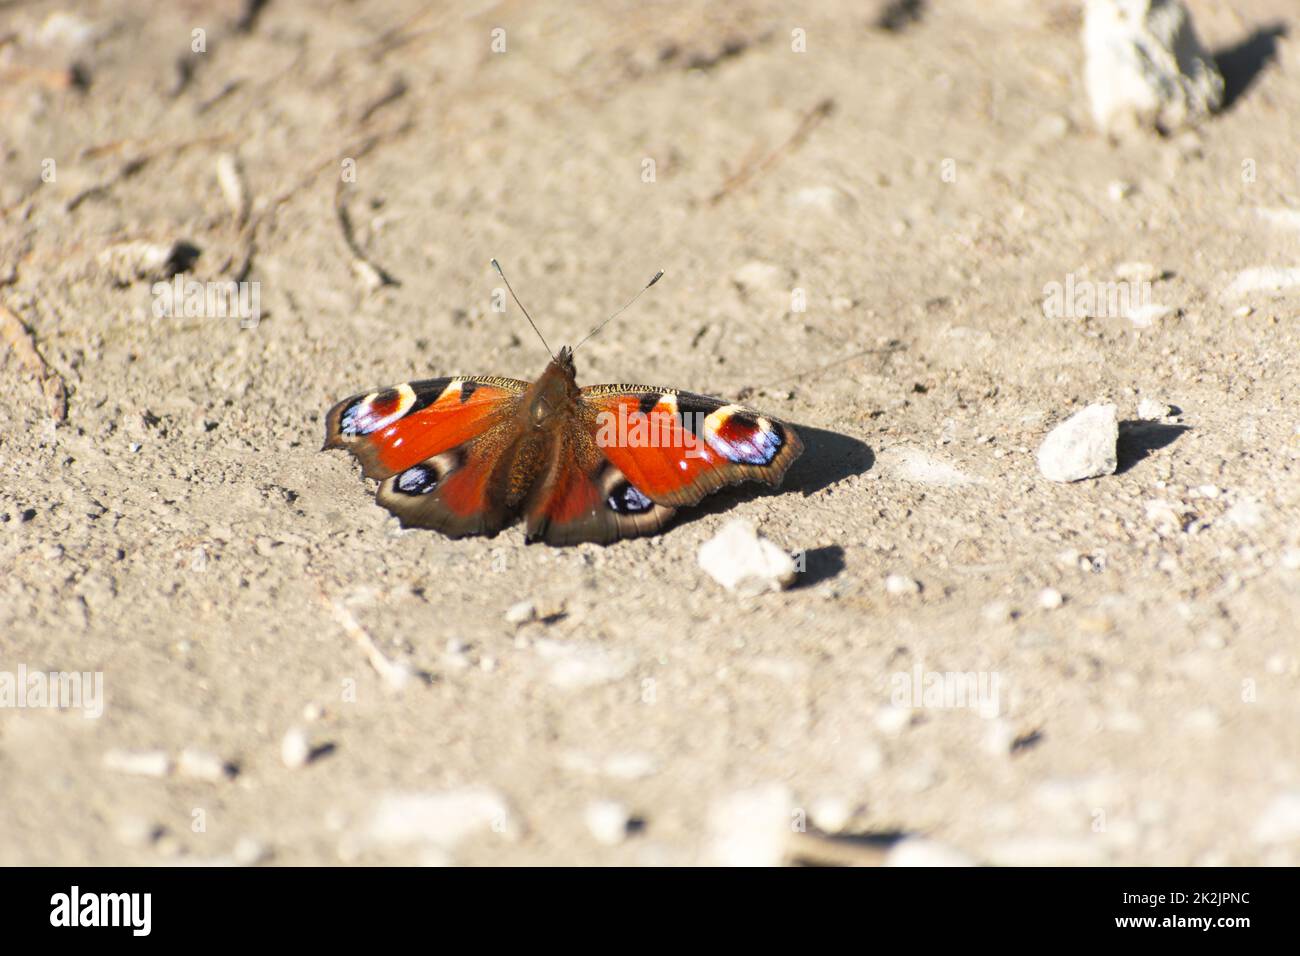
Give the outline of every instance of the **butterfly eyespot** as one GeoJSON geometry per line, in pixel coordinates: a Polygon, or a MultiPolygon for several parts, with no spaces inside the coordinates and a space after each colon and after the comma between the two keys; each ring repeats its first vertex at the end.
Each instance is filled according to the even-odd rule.
{"type": "Polygon", "coordinates": [[[653,506],[653,502],[636,488],[629,484],[624,483],[615,487],[609,495],[607,501],[610,508],[618,514],[635,514],[650,510],[653,506]]]}
{"type": "Polygon", "coordinates": [[[439,480],[437,472],[432,468],[421,464],[409,468],[401,473],[396,480],[396,489],[404,494],[413,495],[420,495],[427,494],[436,489],[439,480]]]}
{"type": "Polygon", "coordinates": [[[349,437],[371,434],[393,423],[412,411],[416,401],[415,393],[409,384],[404,384],[361,398],[342,411],[339,420],[339,433],[349,437]]]}
{"type": "Polygon", "coordinates": [[[704,428],[706,441],[709,446],[732,462],[756,466],[769,464],[775,457],[784,443],[784,435],[780,425],[767,419],[735,411],[731,405],[720,409],[706,419],[704,428]]]}

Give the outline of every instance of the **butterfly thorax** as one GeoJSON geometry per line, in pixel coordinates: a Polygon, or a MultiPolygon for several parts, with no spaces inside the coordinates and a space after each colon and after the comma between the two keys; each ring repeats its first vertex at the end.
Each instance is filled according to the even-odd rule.
{"type": "Polygon", "coordinates": [[[566,346],[548,365],[542,374],[524,395],[520,407],[530,426],[539,429],[555,428],[573,414],[580,402],[580,390],[576,384],[575,369],[571,349],[566,346]]]}

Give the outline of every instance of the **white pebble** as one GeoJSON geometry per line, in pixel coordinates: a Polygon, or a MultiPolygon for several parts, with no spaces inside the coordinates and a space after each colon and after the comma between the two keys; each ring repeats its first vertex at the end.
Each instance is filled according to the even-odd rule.
{"type": "Polygon", "coordinates": [[[103,764],[106,769],[127,774],[159,778],[167,776],[171,772],[172,766],[171,759],[167,753],[161,750],[143,751],[133,751],[113,749],[103,753],[103,764]]]}
{"type": "Polygon", "coordinates": [[[1224,297],[1231,298],[1258,292],[1273,295],[1281,294],[1300,286],[1300,267],[1257,267],[1241,271],[1223,293],[1224,297]]]}
{"type": "Polygon", "coordinates": [[[495,790],[480,786],[471,786],[458,789],[427,793],[392,793],[383,795],[374,806],[364,834],[370,842],[382,845],[428,844],[449,850],[471,835],[490,830],[509,836],[518,835],[518,824],[513,820],[507,801],[495,790]]]}
{"type": "Polygon", "coordinates": [[[271,851],[265,844],[255,838],[248,836],[242,836],[237,840],[232,852],[232,858],[236,864],[244,866],[254,866],[266,861],[272,856],[271,851]]]}
{"type": "Polygon", "coordinates": [[[1113,404],[1093,404],[1077,413],[1055,427],[1047,436],[1036,455],[1041,474],[1053,481],[1070,482],[1113,474],[1117,467],[1118,424],[1117,407],[1113,404]]]}
{"type": "Polygon", "coordinates": [[[813,800],[808,809],[810,820],[822,832],[830,834],[842,833],[854,816],[854,806],[847,800],[838,796],[823,796],[813,800]]]}
{"type": "Polygon", "coordinates": [[[616,846],[624,841],[628,833],[631,817],[625,805],[613,800],[598,800],[588,804],[584,811],[584,821],[589,831],[597,842],[606,846],[616,846]]]}
{"type": "Polygon", "coordinates": [[[534,649],[539,658],[548,665],[547,678],[552,685],[563,690],[576,690],[613,682],[626,676],[633,668],[635,661],[629,654],[605,648],[597,643],[545,640],[536,641],[534,649]]]}
{"type": "Polygon", "coordinates": [[[758,261],[751,261],[736,270],[732,276],[732,281],[744,291],[770,291],[788,286],[785,271],[776,265],[758,261]]]}
{"type": "Polygon", "coordinates": [[[297,769],[306,765],[311,759],[312,748],[307,733],[300,728],[290,728],[281,741],[281,759],[285,766],[291,769],[297,769]]]}
{"type": "Polygon", "coordinates": [[[903,839],[892,846],[888,852],[884,864],[888,867],[968,867],[976,865],[970,857],[958,850],[948,845],[921,837],[910,836],[903,839]]]}
{"type": "Polygon", "coordinates": [[[783,862],[793,821],[792,795],[782,784],[770,784],[731,794],[714,802],[709,817],[711,835],[709,855],[714,866],[777,866],[783,862]]]}
{"type": "Polygon", "coordinates": [[[1060,608],[1064,602],[1064,598],[1060,592],[1054,588],[1049,587],[1044,589],[1039,593],[1038,600],[1039,606],[1045,610],[1054,610],[1060,608]]]}
{"type": "Polygon", "coordinates": [[[1280,794],[1271,801],[1256,820],[1252,833],[1256,842],[1263,844],[1276,844],[1300,840],[1300,791],[1292,791],[1280,794]]]}
{"type": "Polygon", "coordinates": [[[743,594],[754,595],[766,591],[783,589],[795,581],[797,573],[792,556],[759,534],[754,526],[745,520],[737,518],[730,521],[711,539],[700,547],[697,560],[700,567],[723,587],[743,594]]]}
{"type": "Polygon", "coordinates": [[[505,614],[506,622],[513,625],[519,625],[530,622],[536,619],[537,615],[536,605],[533,601],[525,600],[516,603],[509,607],[505,614]]]}
{"type": "Polygon", "coordinates": [[[229,776],[229,765],[214,754],[194,748],[187,748],[181,751],[176,770],[180,776],[210,782],[215,782],[225,779],[229,776]]]}
{"type": "Polygon", "coordinates": [[[1137,406],[1137,414],[1140,419],[1146,421],[1157,421],[1168,417],[1171,411],[1170,407],[1165,403],[1149,399],[1142,399],[1137,406]]]}
{"type": "Polygon", "coordinates": [[[914,595],[920,592],[922,588],[920,582],[908,576],[899,574],[891,574],[886,577],[884,586],[887,593],[894,596],[901,596],[914,595]]]}
{"type": "Polygon", "coordinates": [[[1212,57],[1201,44],[1182,0],[1087,0],[1083,36],[1086,63],[1085,82],[1095,123],[1101,131],[1113,135],[1139,128],[1168,132],[1194,124],[1218,108],[1223,101],[1224,81],[1212,57]]]}

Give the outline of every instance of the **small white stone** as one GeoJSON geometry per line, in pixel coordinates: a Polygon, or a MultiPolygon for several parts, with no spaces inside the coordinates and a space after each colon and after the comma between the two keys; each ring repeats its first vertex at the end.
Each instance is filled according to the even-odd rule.
{"type": "Polygon", "coordinates": [[[889,705],[878,710],[875,715],[874,722],[878,730],[887,735],[892,736],[898,735],[910,725],[912,718],[912,712],[910,708],[889,705]]]}
{"type": "Polygon", "coordinates": [[[1273,296],[1283,294],[1300,286],[1300,267],[1257,267],[1241,271],[1224,291],[1224,297],[1231,298],[1254,293],[1265,293],[1273,296]]]}
{"type": "Polygon", "coordinates": [[[988,624],[1004,624],[1012,620],[1015,615],[1011,603],[1001,600],[991,602],[984,606],[981,612],[982,619],[988,624]]]}
{"type": "Polygon", "coordinates": [[[118,840],[125,845],[139,847],[154,843],[164,832],[162,825],[146,817],[135,814],[130,814],[119,819],[113,831],[118,840]]]}
{"type": "Polygon", "coordinates": [[[913,578],[899,574],[891,574],[886,577],[884,585],[887,593],[894,596],[904,596],[918,594],[922,588],[921,584],[913,578]]]}
{"type": "Polygon", "coordinates": [[[846,192],[838,187],[826,185],[801,188],[789,197],[789,204],[792,209],[807,209],[823,213],[839,215],[849,215],[857,209],[857,201],[846,192]]]}
{"type": "Polygon", "coordinates": [[[1252,832],[1255,841],[1262,844],[1277,844],[1300,840],[1300,791],[1292,791],[1280,794],[1269,803],[1257,819],[1252,832]]]}
{"type": "Polygon", "coordinates": [[[854,816],[854,806],[844,797],[827,795],[816,798],[808,807],[809,817],[812,823],[822,832],[832,834],[842,833],[854,816]]]}
{"type": "Polygon", "coordinates": [[[1156,303],[1148,303],[1130,308],[1126,311],[1125,316],[1135,328],[1142,329],[1150,328],[1162,319],[1167,317],[1175,312],[1172,307],[1156,303]]]}
{"type": "Polygon", "coordinates": [[[548,665],[547,678],[552,685],[563,690],[577,690],[612,682],[624,678],[632,669],[635,659],[627,653],[606,648],[598,644],[543,639],[535,642],[534,649],[539,658],[548,665]]]}
{"type": "Polygon", "coordinates": [[[797,574],[795,563],[789,554],[759,534],[753,525],[742,519],[732,519],[714,537],[700,547],[698,554],[698,565],[716,581],[727,589],[750,595],[786,588],[795,581],[797,574]]]}
{"type": "Polygon", "coordinates": [[[794,820],[792,798],[789,790],[781,784],[770,784],[731,794],[714,802],[709,817],[711,835],[709,854],[712,864],[724,866],[777,866],[783,862],[794,820]]]}
{"type": "Polygon", "coordinates": [[[589,831],[597,842],[606,846],[616,846],[625,840],[629,830],[631,816],[625,805],[613,800],[598,800],[588,804],[584,811],[584,821],[589,831]]]}
{"type": "Polygon", "coordinates": [[[1258,501],[1247,498],[1239,501],[1232,505],[1225,514],[1225,520],[1236,527],[1244,530],[1258,527],[1265,523],[1266,518],[1265,511],[1258,501]]]}
{"type": "Polygon", "coordinates": [[[1107,189],[1109,198],[1114,202],[1122,202],[1131,196],[1135,191],[1135,187],[1130,183],[1116,180],[1109,183],[1107,189]]]}
{"type": "Polygon", "coordinates": [[[1043,589],[1038,596],[1038,600],[1039,606],[1045,610],[1054,610],[1060,608],[1064,602],[1064,598],[1060,592],[1054,588],[1049,587],[1043,589]]]}
{"type": "Polygon", "coordinates": [[[970,857],[958,850],[948,845],[921,837],[912,837],[902,839],[891,847],[883,864],[888,867],[968,867],[977,865],[970,857]]]}
{"type": "Polygon", "coordinates": [[[1182,0],[1087,0],[1083,33],[1085,56],[1085,82],[1095,123],[1103,132],[1114,135],[1139,128],[1168,132],[1194,124],[1216,110],[1223,102],[1224,82],[1212,56],[1202,47],[1182,0]]]}
{"type": "Polygon", "coordinates": [[[364,834],[370,842],[382,845],[427,844],[450,850],[471,835],[490,830],[509,836],[518,835],[518,825],[513,819],[506,801],[497,791],[486,787],[472,786],[458,789],[428,793],[390,793],[381,797],[374,808],[364,834]]]}
{"type": "Polygon", "coordinates": [[[1160,278],[1164,273],[1161,269],[1148,262],[1134,261],[1119,263],[1115,268],[1116,278],[1129,282],[1151,282],[1160,278]]]}
{"type": "Polygon", "coordinates": [[[269,860],[272,854],[269,847],[255,838],[248,836],[241,836],[236,842],[232,852],[232,858],[236,864],[243,866],[253,866],[269,860]]]}
{"type": "Polygon", "coordinates": [[[1170,407],[1165,403],[1149,399],[1142,399],[1137,406],[1137,414],[1140,419],[1146,421],[1157,421],[1168,417],[1171,411],[1170,407]]]}
{"type": "Polygon", "coordinates": [[[535,603],[529,600],[524,600],[511,605],[505,613],[505,619],[507,623],[518,626],[535,620],[537,616],[537,611],[535,603]]]}
{"type": "Polygon", "coordinates": [[[181,752],[177,765],[177,771],[180,776],[208,782],[216,782],[226,779],[229,775],[229,765],[215,754],[195,748],[186,748],[181,752]]]}
{"type": "Polygon", "coordinates": [[[112,749],[103,754],[103,764],[106,769],[128,774],[158,778],[165,777],[171,772],[172,764],[171,759],[167,753],[161,750],[135,751],[112,749]]]}
{"type": "Polygon", "coordinates": [[[1093,404],[1077,413],[1055,427],[1046,437],[1037,454],[1037,461],[1042,474],[1053,481],[1070,482],[1112,474],[1116,471],[1118,435],[1117,407],[1113,404],[1093,404]]]}
{"type": "Polygon", "coordinates": [[[282,738],[280,751],[282,762],[290,769],[297,769],[306,765],[311,759],[312,748],[307,733],[300,728],[295,727],[290,729],[282,738]]]}
{"type": "Polygon", "coordinates": [[[789,285],[785,270],[773,264],[759,261],[751,261],[742,266],[733,273],[732,281],[744,291],[772,291],[789,285]]]}
{"type": "Polygon", "coordinates": [[[1285,570],[1292,571],[1300,570],[1300,548],[1292,547],[1284,550],[1280,557],[1280,564],[1285,570]]]}

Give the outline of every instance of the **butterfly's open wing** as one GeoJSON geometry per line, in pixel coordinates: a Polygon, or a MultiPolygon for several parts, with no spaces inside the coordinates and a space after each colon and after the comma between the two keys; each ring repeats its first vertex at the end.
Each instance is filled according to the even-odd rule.
{"type": "Polygon", "coordinates": [[[581,428],[566,433],[570,449],[556,449],[526,507],[529,536],[555,544],[589,541],[605,542],[654,532],[664,525],[678,507],[692,505],[717,488],[746,481],[777,485],[803,445],[791,426],[745,407],[704,396],[654,386],[604,385],[581,389],[581,428]]]}
{"type": "Polygon", "coordinates": [[[408,383],[353,396],[336,404],[327,414],[325,448],[346,448],[361,462],[365,476],[382,481],[375,500],[407,526],[432,528],[452,536],[479,533],[493,534],[508,524],[519,501],[512,500],[508,469],[515,456],[518,433],[512,422],[519,399],[529,384],[518,380],[485,376],[440,378],[408,383]]]}

